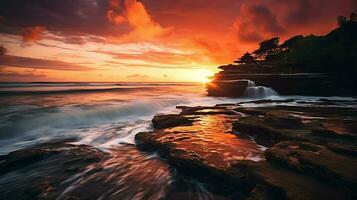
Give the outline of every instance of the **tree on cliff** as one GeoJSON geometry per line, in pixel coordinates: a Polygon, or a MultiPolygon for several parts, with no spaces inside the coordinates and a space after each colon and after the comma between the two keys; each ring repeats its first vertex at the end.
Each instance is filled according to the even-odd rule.
{"type": "Polygon", "coordinates": [[[259,48],[253,52],[256,56],[258,58],[263,60],[265,59],[267,55],[276,53],[276,51],[279,45],[279,37],[275,37],[267,40],[265,40],[259,43],[259,48]]]}
{"type": "Polygon", "coordinates": [[[337,20],[338,24],[339,27],[343,27],[347,22],[347,18],[344,16],[338,16],[337,20]]]}
{"type": "Polygon", "coordinates": [[[279,47],[280,48],[282,49],[280,50],[290,50],[295,46],[297,45],[300,40],[304,38],[304,36],[302,35],[298,35],[294,36],[289,39],[288,39],[282,43],[279,47]]]}
{"type": "Polygon", "coordinates": [[[350,20],[353,21],[357,21],[357,13],[354,13],[354,12],[350,14],[350,20]]]}
{"type": "Polygon", "coordinates": [[[341,27],[345,26],[347,24],[354,23],[352,22],[357,22],[357,14],[353,12],[350,14],[350,18],[348,20],[347,17],[343,16],[338,16],[337,18],[338,26],[341,27]]]}
{"type": "Polygon", "coordinates": [[[250,54],[252,53],[247,52],[236,61],[234,61],[234,63],[245,64],[250,64],[257,63],[257,60],[250,54]]]}
{"type": "Polygon", "coordinates": [[[357,13],[352,13],[349,17],[339,16],[337,19],[338,28],[323,36],[308,35],[308,36],[297,35],[285,41],[279,46],[279,38],[274,38],[263,41],[259,43],[259,48],[253,52],[259,60],[264,63],[269,63],[273,65],[276,72],[293,72],[298,73],[302,72],[307,73],[312,72],[325,73],[338,84],[348,87],[357,88],[357,35],[357,13]]]}

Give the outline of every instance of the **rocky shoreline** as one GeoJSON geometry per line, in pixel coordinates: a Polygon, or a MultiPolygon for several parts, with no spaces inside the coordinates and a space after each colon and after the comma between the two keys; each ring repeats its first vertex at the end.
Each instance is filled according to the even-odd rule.
{"type": "Polygon", "coordinates": [[[356,101],[320,99],[314,102],[291,99],[282,100],[260,100],[243,102],[236,104],[223,104],[212,106],[176,107],[182,111],[178,114],[157,115],[152,119],[153,131],[139,133],[135,136],[136,146],[130,145],[121,146],[106,153],[88,145],[75,144],[76,138],[53,141],[0,156],[0,199],[125,199],[138,197],[144,199],[202,199],[199,194],[189,192],[191,182],[197,182],[210,193],[209,199],[221,200],[226,199],[268,200],[274,199],[357,199],[357,191],[357,105],[356,101]],[[152,159],[152,153],[156,153],[160,156],[152,159]]]}
{"type": "MultiPolygon", "coordinates": [[[[267,103],[285,103],[293,100],[276,101],[266,100],[247,102],[264,105],[256,108],[248,108],[240,104],[217,105],[212,107],[179,107],[182,113],[174,115],[164,115],[156,116],[153,120],[155,131],[137,134],[135,139],[139,148],[144,151],[156,151],[172,166],[180,172],[196,178],[204,183],[206,187],[214,192],[232,199],[357,199],[357,177],[357,145],[356,141],[357,137],[357,109],[334,106],[334,102],[324,101],[313,103],[307,108],[303,101],[293,106],[264,106],[267,103]]],[[[346,102],[350,105],[357,102],[346,102]]]]}

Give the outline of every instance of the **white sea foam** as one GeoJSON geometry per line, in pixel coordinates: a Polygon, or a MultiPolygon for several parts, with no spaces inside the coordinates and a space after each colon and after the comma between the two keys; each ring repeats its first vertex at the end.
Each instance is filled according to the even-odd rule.
{"type": "Polygon", "coordinates": [[[273,96],[278,96],[278,94],[274,89],[267,87],[261,86],[257,86],[255,83],[255,82],[248,80],[248,87],[246,88],[244,96],[248,98],[258,99],[265,98],[273,96]]]}

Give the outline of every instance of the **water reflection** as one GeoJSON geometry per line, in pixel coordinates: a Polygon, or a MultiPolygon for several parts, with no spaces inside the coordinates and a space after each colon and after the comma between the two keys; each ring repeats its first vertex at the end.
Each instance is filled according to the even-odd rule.
{"type": "Polygon", "coordinates": [[[225,167],[229,166],[238,160],[260,160],[264,159],[263,148],[255,143],[252,139],[240,137],[232,132],[232,121],[237,120],[237,116],[217,115],[201,115],[192,126],[182,126],[169,129],[164,132],[173,133],[171,134],[163,134],[159,139],[166,142],[172,143],[176,146],[175,149],[183,150],[183,152],[190,152],[200,157],[205,162],[210,165],[217,167],[225,167]]]}

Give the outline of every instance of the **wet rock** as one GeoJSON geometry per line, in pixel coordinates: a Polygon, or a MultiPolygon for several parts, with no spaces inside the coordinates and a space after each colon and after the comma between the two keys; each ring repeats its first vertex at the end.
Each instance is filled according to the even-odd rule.
{"type": "MultiPolygon", "coordinates": [[[[256,108],[250,109],[240,109],[242,113],[246,112],[251,114],[250,116],[242,118],[233,124],[233,130],[254,136],[257,143],[266,146],[272,146],[278,142],[287,140],[294,141],[312,141],[318,143],[327,143],[339,141],[347,143],[352,143],[356,142],[356,135],[352,133],[355,128],[342,120],[344,119],[334,119],[334,125],[329,118],[322,118],[308,115],[306,116],[294,110],[297,108],[289,108],[285,109],[279,108],[256,108]]],[[[354,120],[353,124],[357,122],[354,120]]]]}
{"type": "Polygon", "coordinates": [[[247,199],[288,199],[292,200],[313,199],[353,199],[350,198],[352,194],[341,188],[329,185],[313,177],[298,173],[277,165],[271,164],[265,161],[256,162],[248,161],[240,161],[230,169],[229,173],[233,176],[236,174],[243,174],[251,184],[255,185],[251,191],[247,199]]]}
{"type": "Polygon", "coordinates": [[[239,108],[235,108],[234,111],[242,113],[247,115],[251,115],[255,116],[264,115],[266,114],[266,111],[263,110],[258,108],[245,108],[241,107],[239,108]]]}
{"type": "Polygon", "coordinates": [[[294,99],[284,99],[280,100],[266,99],[263,99],[259,100],[255,100],[251,101],[241,102],[241,104],[250,103],[258,104],[271,103],[289,103],[294,102],[294,99]]]}
{"type": "Polygon", "coordinates": [[[178,106],[177,108],[181,109],[182,110],[180,114],[181,115],[211,115],[218,114],[231,115],[235,115],[236,113],[231,110],[227,109],[227,106],[211,106],[213,107],[207,106],[188,107],[184,106],[178,106]]]}
{"type": "Polygon", "coordinates": [[[208,106],[198,106],[194,107],[184,106],[176,106],[176,108],[181,110],[181,113],[179,114],[184,115],[191,115],[196,114],[194,113],[200,110],[206,109],[210,109],[212,107],[208,106]]]}
{"type": "Polygon", "coordinates": [[[307,199],[356,199],[357,177],[355,172],[357,155],[356,140],[354,132],[356,120],[354,111],[350,111],[343,108],[333,108],[330,114],[329,108],[315,107],[308,108],[283,106],[256,108],[246,108],[235,105],[220,105],[212,107],[180,107],[182,116],[196,116],[195,120],[191,124],[184,126],[173,126],[163,129],[137,134],[135,138],[138,146],[141,150],[158,152],[166,161],[180,173],[199,180],[204,184],[206,188],[234,199],[294,199],[298,200],[307,199]],[[269,147],[262,158],[263,149],[245,135],[253,136],[256,143],[269,147]],[[249,116],[244,117],[239,112],[249,116]],[[250,151],[250,155],[245,153],[250,151]]]}
{"type": "Polygon", "coordinates": [[[337,153],[348,156],[353,156],[357,157],[357,144],[350,144],[334,142],[329,142],[331,143],[327,143],[326,146],[328,149],[337,153]]]}
{"type": "Polygon", "coordinates": [[[68,187],[68,183],[64,182],[93,163],[98,162],[106,157],[106,154],[99,151],[89,146],[83,145],[75,145],[70,143],[73,139],[67,140],[59,140],[42,144],[22,150],[15,151],[0,157],[0,199],[56,199],[63,190],[64,187],[68,187]]]}
{"type": "Polygon", "coordinates": [[[297,119],[286,117],[281,116],[277,117],[267,116],[269,117],[251,117],[243,118],[233,124],[233,130],[241,132],[254,136],[257,143],[268,147],[273,145],[280,141],[287,140],[306,140],[310,133],[310,131],[302,128],[302,123],[297,119]]]}
{"type": "Polygon", "coordinates": [[[279,194],[279,192],[274,192],[272,189],[265,185],[260,184],[256,184],[254,188],[251,191],[246,199],[247,200],[270,200],[279,199],[283,199],[282,194],[279,194]],[[276,193],[278,194],[275,194],[276,193]]]}
{"type": "Polygon", "coordinates": [[[265,153],[266,157],[269,162],[275,163],[286,168],[295,170],[301,173],[310,174],[337,186],[348,188],[352,190],[357,188],[357,174],[354,172],[357,167],[357,157],[344,156],[336,153],[323,146],[304,142],[281,142],[269,149],[265,153]]]}
{"type": "Polygon", "coordinates": [[[193,120],[193,118],[191,117],[181,115],[171,114],[169,115],[161,115],[155,116],[152,120],[153,127],[156,129],[160,129],[177,126],[187,125],[191,125],[193,120]]]}
{"type": "Polygon", "coordinates": [[[326,138],[339,140],[338,139],[352,140],[356,140],[356,135],[351,133],[345,132],[347,133],[339,133],[328,127],[326,127],[322,124],[318,125],[320,126],[312,126],[311,129],[311,134],[316,137],[321,137],[326,138]]]}
{"type": "MultiPolygon", "coordinates": [[[[224,168],[228,166],[233,162],[240,159],[262,159],[263,152],[259,146],[250,139],[242,138],[232,132],[232,123],[240,116],[235,116],[216,114],[218,115],[206,115],[196,116],[196,118],[192,125],[171,127],[171,128],[157,130],[152,132],[145,132],[137,134],[135,138],[138,147],[147,150],[156,150],[166,157],[174,158],[175,162],[181,158],[190,159],[189,163],[196,161],[215,167],[224,168]]],[[[182,164],[178,162],[175,164],[182,164]]]]}
{"type": "Polygon", "coordinates": [[[157,130],[152,132],[145,132],[137,134],[135,138],[137,146],[142,150],[147,151],[154,151],[159,153],[169,164],[188,176],[196,178],[205,184],[205,187],[217,193],[237,197],[237,198],[250,191],[251,185],[246,183],[243,177],[236,176],[232,177],[226,173],[227,169],[238,160],[250,159],[255,160],[260,160],[264,159],[263,154],[263,150],[255,143],[250,139],[241,138],[232,132],[231,125],[240,116],[217,114],[206,114],[204,115],[197,115],[195,121],[190,126],[180,126],[157,130]]]}

